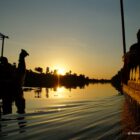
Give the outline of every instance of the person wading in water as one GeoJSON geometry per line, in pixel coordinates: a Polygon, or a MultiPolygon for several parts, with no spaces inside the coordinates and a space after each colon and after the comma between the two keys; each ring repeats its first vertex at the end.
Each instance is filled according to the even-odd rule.
{"type": "Polygon", "coordinates": [[[2,86],[0,86],[1,97],[2,99],[2,104],[3,114],[7,114],[12,113],[12,103],[14,100],[17,108],[17,113],[25,113],[25,100],[23,96],[23,92],[22,87],[24,83],[26,72],[26,70],[25,57],[29,55],[26,51],[22,49],[20,54],[19,57],[19,61],[17,69],[15,67],[8,63],[8,61],[6,57],[1,57],[0,62],[0,74],[2,77],[0,78],[0,82],[2,86]]]}

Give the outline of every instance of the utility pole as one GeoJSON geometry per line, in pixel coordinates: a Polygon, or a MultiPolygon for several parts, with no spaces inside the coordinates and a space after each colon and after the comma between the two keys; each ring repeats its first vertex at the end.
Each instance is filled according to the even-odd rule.
{"type": "Polygon", "coordinates": [[[3,57],[4,47],[4,42],[5,38],[9,39],[9,37],[4,35],[1,33],[0,34],[0,38],[2,41],[2,46],[1,53],[1,57],[3,57]]]}
{"type": "Polygon", "coordinates": [[[123,4],[123,0],[120,0],[121,16],[122,26],[122,33],[123,47],[123,54],[127,53],[126,52],[126,45],[125,34],[125,30],[124,17],[124,11],[123,4]]]}

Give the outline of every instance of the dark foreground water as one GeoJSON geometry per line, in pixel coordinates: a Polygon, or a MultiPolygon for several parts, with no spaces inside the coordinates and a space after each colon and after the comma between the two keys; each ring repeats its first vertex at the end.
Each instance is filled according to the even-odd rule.
{"type": "Polygon", "coordinates": [[[102,84],[98,84],[94,85],[90,85],[84,89],[66,89],[63,87],[59,88],[49,89],[44,88],[40,89],[40,88],[29,91],[24,92],[24,97],[26,100],[26,114],[17,114],[15,105],[13,105],[13,114],[5,115],[1,115],[0,128],[0,140],[7,140],[5,139],[14,140],[20,139],[29,140],[82,140],[80,139],[87,140],[113,140],[122,139],[122,109],[124,97],[118,94],[118,92],[109,84],[100,85],[102,84]]]}

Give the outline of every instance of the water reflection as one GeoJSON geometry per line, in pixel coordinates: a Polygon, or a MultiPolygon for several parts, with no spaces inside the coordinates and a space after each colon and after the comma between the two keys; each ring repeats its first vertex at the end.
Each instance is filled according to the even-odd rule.
{"type": "Polygon", "coordinates": [[[139,120],[140,116],[140,105],[139,107],[138,103],[128,96],[125,96],[124,104],[123,107],[122,120],[123,124],[122,122],[123,126],[123,131],[125,138],[125,139],[134,140],[139,140],[140,136],[140,118],[139,120]]]}
{"type": "Polygon", "coordinates": [[[64,97],[64,95],[67,91],[67,93],[71,93],[72,89],[70,88],[61,87],[57,86],[59,87],[47,88],[48,87],[44,88],[40,87],[34,88],[30,89],[32,88],[24,88],[24,92],[31,92],[31,90],[34,94],[34,98],[52,98],[53,96],[56,97],[60,97],[58,98],[63,97],[64,97]]]}
{"type": "Polygon", "coordinates": [[[49,88],[44,88],[40,87],[34,88],[28,87],[18,90],[18,92],[13,92],[7,96],[3,96],[2,101],[1,109],[2,114],[8,114],[12,113],[12,108],[14,105],[15,102],[16,112],[21,114],[24,113],[25,113],[25,98],[28,102],[27,107],[30,103],[30,106],[34,105],[36,101],[34,100],[37,99],[38,99],[38,101],[42,102],[43,105],[42,99],[49,99],[48,101],[51,99],[55,100],[56,99],[61,99],[80,100],[91,100],[100,97],[105,97],[109,95],[113,95],[114,93],[114,88],[109,84],[92,84],[90,85],[89,85],[83,89],[79,88],[76,88],[76,89],[72,87],[67,88],[62,86],[61,88],[60,86],[49,88]],[[24,91],[24,95],[23,93],[24,91]]]}
{"type": "Polygon", "coordinates": [[[35,98],[42,99],[63,99],[74,98],[79,100],[84,99],[93,99],[97,97],[102,97],[106,96],[111,95],[113,94],[114,88],[109,84],[92,84],[82,89],[80,88],[76,88],[76,89],[71,87],[67,88],[63,86],[57,86],[49,88],[48,87],[44,88],[40,87],[34,88],[24,88],[24,92],[30,94],[24,94],[26,99],[31,99],[35,98]],[[106,93],[103,92],[106,90],[106,93]]]}
{"type": "MultiPolygon", "coordinates": [[[[0,108],[2,108],[2,114],[11,114],[12,112],[12,106],[14,102],[15,104],[17,109],[17,113],[23,114],[24,112],[25,114],[25,101],[22,88],[19,88],[13,91],[12,89],[11,93],[9,89],[8,92],[8,94],[6,94],[1,97],[2,101],[0,108]]],[[[7,89],[4,90],[7,91],[7,89]]],[[[5,93],[7,93],[6,91],[5,93]]]]}
{"type": "MultiPolygon", "coordinates": [[[[19,133],[21,133],[25,132],[26,121],[24,116],[21,115],[25,113],[25,100],[23,92],[23,89],[21,87],[17,86],[17,88],[14,84],[14,86],[10,85],[10,86],[6,88],[6,87],[1,88],[0,92],[4,94],[1,94],[0,111],[0,136],[7,136],[8,134],[8,133],[4,131],[10,128],[9,127],[12,121],[16,122],[17,125],[19,129],[19,133]],[[16,112],[18,113],[18,117],[17,115],[15,118],[13,118],[10,116],[13,112],[13,104],[15,104],[16,108],[16,112]]],[[[8,131],[10,131],[9,129],[8,131]]]]}
{"type": "Polygon", "coordinates": [[[18,128],[16,133],[20,133],[19,134],[26,132],[27,121],[25,117],[21,114],[17,115],[14,119],[14,117],[9,115],[9,116],[7,115],[3,117],[0,118],[0,136],[1,138],[9,135],[9,133],[13,131],[13,127],[18,128]],[[13,125],[14,123],[14,127],[13,125]]]}
{"type": "Polygon", "coordinates": [[[67,92],[65,91],[69,92],[73,91],[71,89],[73,88],[67,88],[58,86],[56,87],[57,86],[50,88],[45,87],[47,88],[38,87],[36,88],[24,88],[24,92],[32,92],[30,91],[34,92],[34,97],[37,98],[42,98],[42,94],[46,93],[45,94],[46,99],[47,98],[52,97],[50,94],[54,93],[55,98],[57,96],[58,96],[64,92],[67,92]]]}
{"type": "Polygon", "coordinates": [[[49,98],[49,88],[46,88],[46,98],[49,98]]]}
{"type": "Polygon", "coordinates": [[[19,129],[19,133],[24,133],[26,131],[26,127],[27,123],[26,118],[23,116],[21,116],[17,118],[18,122],[19,129]]]}
{"type": "Polygon", "coordinates": [[[2,101],[0,105],[0,111],[1,109],[0,114],[0,136],[8,136],[8,134],[6,130],[10,131],[9,128],[13,129],[11,128],[11,124],[14,120],[14,122],[17,126],[19,131],[19,133],[21,133],[25,132],[26,129],[25,129],[27,121],[26,120],[24,116],[25,110],[25,99],[23,94],[23,90],[19,88],[17,93],[16,91],[14,95],[11,91],[11,94],[7,96],[7,95],[1,97],[2,101]],[[10,116],[13,112],[13,104],[15,104],[16,108],[16,112],[18,113],[16,117],[14,118],[11,116],[10,116]]]}
{"type": "Polygon", "coordinates": [[[35,98],[41,98],[41,96],[42,88],[40,87],[38,88],[34,91],[35,93],[35,98]]]}
{"type": "MultiPolygon", "coordinates": [[[[109,134],[114,138],[117,134],[119,138],[121,134],[120,117],[121,103],[122,101],[121,96],[115,96],[118,94],[110,84],[103,85],[99,84],[93,85],[92,84],[84,89],[77,88],[77,89],[61,87],[49,88],[24,88],[24,96],[25,97],[21,96],[26,99],[26,114],[16,114],[2,115],[0,121],[0,135],[2,139],[8,138],[12,140],[13,139],[29,139],[57,139],[74,139],[78,139],[76,138],[83,139],[85,138],[90,139],[94,139],[101,136],[102,139],[107,139],[109,134]],[[58,133],[61,132],[66,129],[68,133],[58,133]]],[[[17,107],[13,105],[12,108],[17,110],[17,107]]]]}

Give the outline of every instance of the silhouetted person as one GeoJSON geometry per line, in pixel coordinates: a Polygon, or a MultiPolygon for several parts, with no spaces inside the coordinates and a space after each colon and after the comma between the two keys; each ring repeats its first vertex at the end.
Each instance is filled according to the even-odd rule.
{"type": "Polygon", "coordinates": [[[12,84],[13,84],[14,75],[15,71],[11,64],[8,63],[8,59],[5,57],[1,57],[0,60],[0,92],[2,100],[2,104],[3,114],[7,114],[12,112],[12,103],[13,97],[11,93],[12,84]]]}
{"type": "Polygon", "coordinates": [[[23,92],[22,88],[24,81],[26,71],[25,58],[28,54],[29,55],[25,50],[21,50],[21,52],[19,58],[19,62],[18,67],[16,70],[15,67],[8,63],[8,62],[7,58],[3,57],[0,60],[0,90],[2,101],[2,106],[3,114],[7,114],[12,113],[12,103],[14,100],[17,108],[17,112],[20,113],[24,113],[25,111],[25,100],[23,96],[23,92]]]}
{"type": "Polygon", "coordinates": [[[23,96],[23,91],[22,87],[24,83],[26,72],[26,70],[25,57],[29,55],[26,51],[22,49],[20,54],[19,57],[19,61],[17,70],[16,75],[16,79],[14,87],[15,88],[14,92],[15,90],[15,103],[17,108],[17,112],[20,113],[25,113],[25,100],[23,96]]]}
{"type": "Polygon", "coordinates": [[[129,53],[129,60],[128,65],[129,63],[129,68],[132,68],[137,67],[135,66],[140,64],[140,30],[139,28],[137,35],[137,43],[133,44],[130,48],[129,53]]]}
{"type": "Polygon", "coordinates": [[[9,82],[10,84],[13,80],[15,75],[15,71],[14,67],[10,64],[8,63],[8,59],[5,57],[1,57],[0,60],[0,86],[1,84],[5,87],[7,83],[9,86],[9,82]]]}
{"type": "Polygon", "coordinates": [[[130,48],[130,52],[132,52],[132,51],[137,53],[138,51],[140,54],[140,28],[137,33],[137,43],[133,44],[130,48]]]}
{"type": "Polygon", "coordinates": [[[123,71],[124,81],[126,84],[129,79],[130,70],[133,68],[134,68],[138,65],[140,65],[140,28],[137,33],[137,43],[136,43],[131,46],[130,45],[130,49],[129,52],[126,53],[124,57],[124,67],[123,71]]]}
{"type": "Polygon", "coordinates": [[[18,85],[22,87],[24,83],[26,71],[25,57],[29,55],[26,51],[22,49],[20,54],[19,57],[19,61],[17,71],[17,83],[20,84],[18,85]]]}

